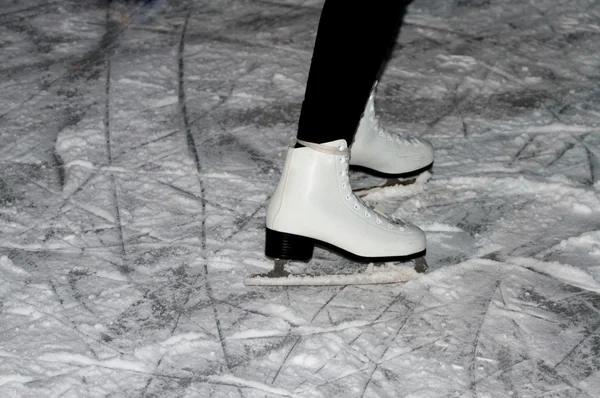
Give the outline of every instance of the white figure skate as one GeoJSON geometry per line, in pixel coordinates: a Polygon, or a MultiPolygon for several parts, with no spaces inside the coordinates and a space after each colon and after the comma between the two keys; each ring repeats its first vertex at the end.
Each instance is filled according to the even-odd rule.
{"type": "MultiPolygon", "coordinates": [[[[381,178],[388,180],[378,187],[392,186],[400,184],[407,185],[415,182],[417,176],[431,168],[434,160],[433,146],[426,140],[412,136],[389,132],[382,128],[375,107],[376,82],[372,90],[352,144],[350,163],[352,169],[356,169],[381,178]]],[[[373,188],[367,188],[354,192],[361,197],[373,188]]]]}
{"type": "MultiPolygon", "coordinates": [[[[404,282],[417,276],[417,271],[408,267],[368,267],[365,273],[349,275],[300,276],[287,274],[283,268],[287,261],[308,261],[312,256],[315,245],[324,246],[355,260],[367,263],[385,263],[408,260],[423,257],[426,245],[425,234],[417,227],[389,217],[368,206],[353,193],[348,176],[350,152],[344,139],[327,143],[317,144],[299,141],[304,147],[289,149],[280,182],[268,205],[265,254],[276,260],[276,268],[268,274],[251,276],[244,281],[248,285],[336,285],[404,282]]],[[[420,272],[425,270],[426,264],[422,258],[417,264],[420,272]]]]}

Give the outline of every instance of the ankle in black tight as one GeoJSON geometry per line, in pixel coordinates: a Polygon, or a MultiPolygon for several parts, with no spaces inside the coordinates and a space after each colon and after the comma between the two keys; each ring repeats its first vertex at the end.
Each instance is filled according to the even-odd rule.
{"type": "Polygon", "coordinates": [[[372,87],[395,41],[397,32],[409,0],[367,2],[352,0],[326,0],[321,16],[304,99],[298,126],[298,139],[315,143],[324,143],[344,138],[349,145],[352,141],[372,87]]]}

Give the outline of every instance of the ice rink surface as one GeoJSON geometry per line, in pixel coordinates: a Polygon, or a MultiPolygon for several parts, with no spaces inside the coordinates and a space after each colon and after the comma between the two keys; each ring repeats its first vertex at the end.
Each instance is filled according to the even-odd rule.
{"type": "MultiPolygon", "coordinates": [[[[401,36],[380,85],[377,102],[384,127],[424,137],[436,146],[436,166],[413,185],[382,189],[366,198],[376,206],[427,231],[430,273],[403,285],[272,288],[244,287],[242,278],[273,266],[263,254],[265,206],[278,181],[287,146],[293,141],[322,1],[218,0],[138,3],[62,0],[0,0],[0,397],[597,397],[600,385],[600,2],[594,0],[417,0],[411,5],[401,36]]],[[[293,266],[304,272],[351,272],[361,267],[320,249],[310,264],[293,266]]],[[[379,181],[353,174],[356,187],[379,181]]]]}

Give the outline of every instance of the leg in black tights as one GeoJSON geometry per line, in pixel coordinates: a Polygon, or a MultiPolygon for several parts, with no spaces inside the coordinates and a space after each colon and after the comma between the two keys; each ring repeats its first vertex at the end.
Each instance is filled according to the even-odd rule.
{"type": "Polygon", "coordinates": [[[377,0],[368,2],[355,0],[326,0],[321,16],[304,99],[300,116],[297,139],[320,144],[344,138],[351,145],[359,121],[373,85],[391,50],[407,6],[411,0],[377,0]]]}

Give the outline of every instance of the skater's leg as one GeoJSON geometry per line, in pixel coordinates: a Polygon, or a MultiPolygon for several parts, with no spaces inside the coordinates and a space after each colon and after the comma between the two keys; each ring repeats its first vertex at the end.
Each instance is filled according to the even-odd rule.
{"type": "MultiPolygon", "coordinates": [[[[375,80],[395,38],[399,22],[404,13],[408,0],[361,2],[354,0],[326,0],[320,23],[299,124],[298,138],[302,145],[289,148],[278,186],[271,198],[267,209],[265,255],[278,260],[275,270],[260,282],[255,278],[247,282],[251,284],[264,284],[273,278],[290,281],[283,271],[282,261],[305,261],[311,259],[315,245],[323,245],[354,259],[368,263],[377,262],[404,261],[424,254],[426,242],[424,233],[416,226],[391,218],[367,205],[353,193],[349,178],[350,145],[375,80]]],[[[403,273],[388,273],[385,277],[346,279],[339,283],[379,283],[406,280],[403,273]]],[[[321,282],[330,284],[331,278],[324,278],[321,282]]]]}
{"type": "Polygon", "coordinates": [[[343,138],[350,145],[373,85],[395,39],[402,18],[409,0],[379,1],[368,2],[353,0],[326,0],[320,19],[317,36],[298,128],[298,139],[315,143],[324,143],[343,138]]]}

